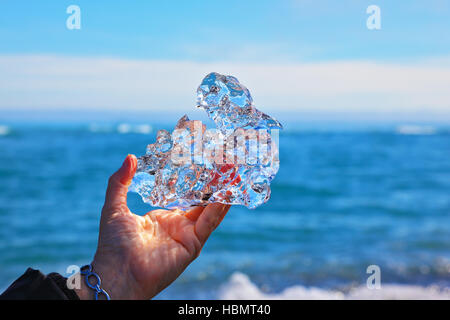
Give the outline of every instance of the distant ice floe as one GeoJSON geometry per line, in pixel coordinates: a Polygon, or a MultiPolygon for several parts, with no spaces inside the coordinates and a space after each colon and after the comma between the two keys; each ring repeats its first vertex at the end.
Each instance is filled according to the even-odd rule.
{"type": "Polygon", "coordinates": [[[132,124],[122,123],[116,126],[110,125],[102,125],[93,123],[89,125],[88,130],[95,133],[106,133],[117,132],[121,134],[133,133],[144,134],[148,134],[152,132],[152,126],[145,124],[132,124]]]}
{"type": "Polygon", "coordinates": [[[268,293],[264,292],[253,283],[251,281],[247,275],[237,272],[231,275],[229,280],[220,290],[219,295],[219,299],[228,300],[243,300],[247,299],[256,300],[280,300],[278,299],[288,300],[363,300],[367,299],[372,300],[398,300],[402,299],[411,300],[427,299],[446,300],[450,300],[450,288],[439,288],[435,286],[425,287],[410,285],[399,285],[391,284],[381,285],[381,289],[375,289],[371,290],[364,286],[357,287],[345,292],[312,287],[308,288],[300,285],[289,287],[278,293],[268,293]]]}
{"type": "Polygon", "coordinates": [[[396,128],[396,132],[400,134],[407,135],[431,135],[436,133],[436,129],[434,127],[430,126],[409,125],[401,125],[396,128]]]}
{"type": "Polygon", "coordinates": [[[5,136],[9,134],[11,130],[10,129],[8,126],[4,125],[0,125],[0,136],[5,136]]]}

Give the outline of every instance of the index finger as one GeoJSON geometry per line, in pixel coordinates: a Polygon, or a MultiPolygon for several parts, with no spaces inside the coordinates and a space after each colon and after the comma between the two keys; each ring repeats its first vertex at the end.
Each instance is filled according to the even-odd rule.
{"type": "Polygon", "coordinates": [[[197,236],[202,244],[207,240],[210,235],[217,227],[223,219],[226,214],[231,206],[232,205],[227,205],[218,203],[214,203],[208,205],[202,212],[198,218],[195,225],[195,231],[197,236]]]}

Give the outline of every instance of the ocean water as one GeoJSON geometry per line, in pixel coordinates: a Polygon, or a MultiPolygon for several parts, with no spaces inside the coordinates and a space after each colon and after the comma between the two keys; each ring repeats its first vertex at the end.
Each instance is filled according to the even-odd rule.
{"type": "MultiPolygon", "coordinates": [[[[157,299],[223,299],[234,298],[343,299],[450,298],[450,129],[445,127],[415,126],[392,126],[349,128],[306,128],[292,123],[280,134],[280,152],[281,168],[272,186],[272,197],[268,203],[254,210],[236,206],[231,208],[223,223],[208,241],[199,258],[168,288],[159,295],[157,299]],[[366,286],[368,265],[379,265],[381,272],[381,290],[369,290],[366,286]]],[[[144,154],[146,144],[154,142],[156,130],[171,126],[109,123],[95,124],[0,124],[0,290],[4,289],[30,266],[46,272],[56,271],[66,275],[66,267],[75,264],[81,265],[91,261],[96,247],[98,224],[108,177],[120,166],[127,153],[144,154]]],[[[134,194],[129,194],[129,207],[139,215],[151,209],[134,194]]]]}

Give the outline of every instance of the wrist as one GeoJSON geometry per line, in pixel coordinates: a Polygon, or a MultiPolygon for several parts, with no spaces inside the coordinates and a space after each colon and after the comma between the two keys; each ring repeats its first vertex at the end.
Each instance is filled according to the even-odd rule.
{"type": "Polygon", "coordinates": [[[127,292],[122,284],[118,274],[114,272],[114,269],[104,267],[106,266],[94,260],[89,266],[82,269],[79,275],[81,277],[80,288],[75,290],[81,301],[82,300],[95,300],[97,293],[99,300],[106,298],[104,292],[108,295],[110,299],[127,299],[127,292]],[[101,292],[99,292],[94,288],[97,283],[101,292]],[[88,282],[93,286],[89,286],[88,282]]]}
{"type": "Polygon", "coordinates": [[[74,289],[80,300],[94,300],[95,298],[95,293],[92,289],[87,286],[85,280],[85,276],[81,275],[81,273],[77,274],[80,278],[80,288],[76,288],[74,289]]]}
{"type": "Polygon", "coordinates": [[[101,288],[107,292],[112,300],[144,299],[144,297],[139,294],[134,279],[131,278],[127,265],[122,262],[120,263],[106,259],[102,256],[96,254],[91,264],[94,272],[98,274],[101,280],[101,288]]]}
{"type": "Polygon", "coordinates": [[[123,286],[120,279],[121,275],[117,272],[113,266],[98,262],[95,258],[91,264],[93,272],[97,274],[101,280],[101,288],[106,291],[109,295],[111,299],[126,299],[123,293],[124,293],[123,286]]]}

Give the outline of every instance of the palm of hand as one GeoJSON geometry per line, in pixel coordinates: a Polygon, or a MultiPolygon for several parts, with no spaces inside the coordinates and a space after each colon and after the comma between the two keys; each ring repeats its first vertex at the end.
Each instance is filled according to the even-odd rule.
{"type": "MultiPolygon", "coordinates": [[[[122,168],[110,180],[100,225],[100,231],[98,247],[94,262],[100,265],[97,269],[105,269],[104,265],[115,266],[120,274],[115,273],[115,277],[125,277],[125,279],[114,279],[116,285],[129,293],[134,292],[134,297],[149,298],[154,296],[174,281],[199,254],[203,245],[212,231],[217,227],[230,207],[220,204],[211,204],[205,208],[197,207],[185,213],[174,210],[154,210],[141,217],[131,213],[126,204],[126,186],[118,173],[128,172],[122,168]],[[126,278],[126,284],[123,283],[126,278]]],[[[132,166],[124,180],[130,181],[135,171],[133,156],[126,157],[132,166]]],[[[123,297],[125,293],[117,291],[117,296],[123,297]]]]}

